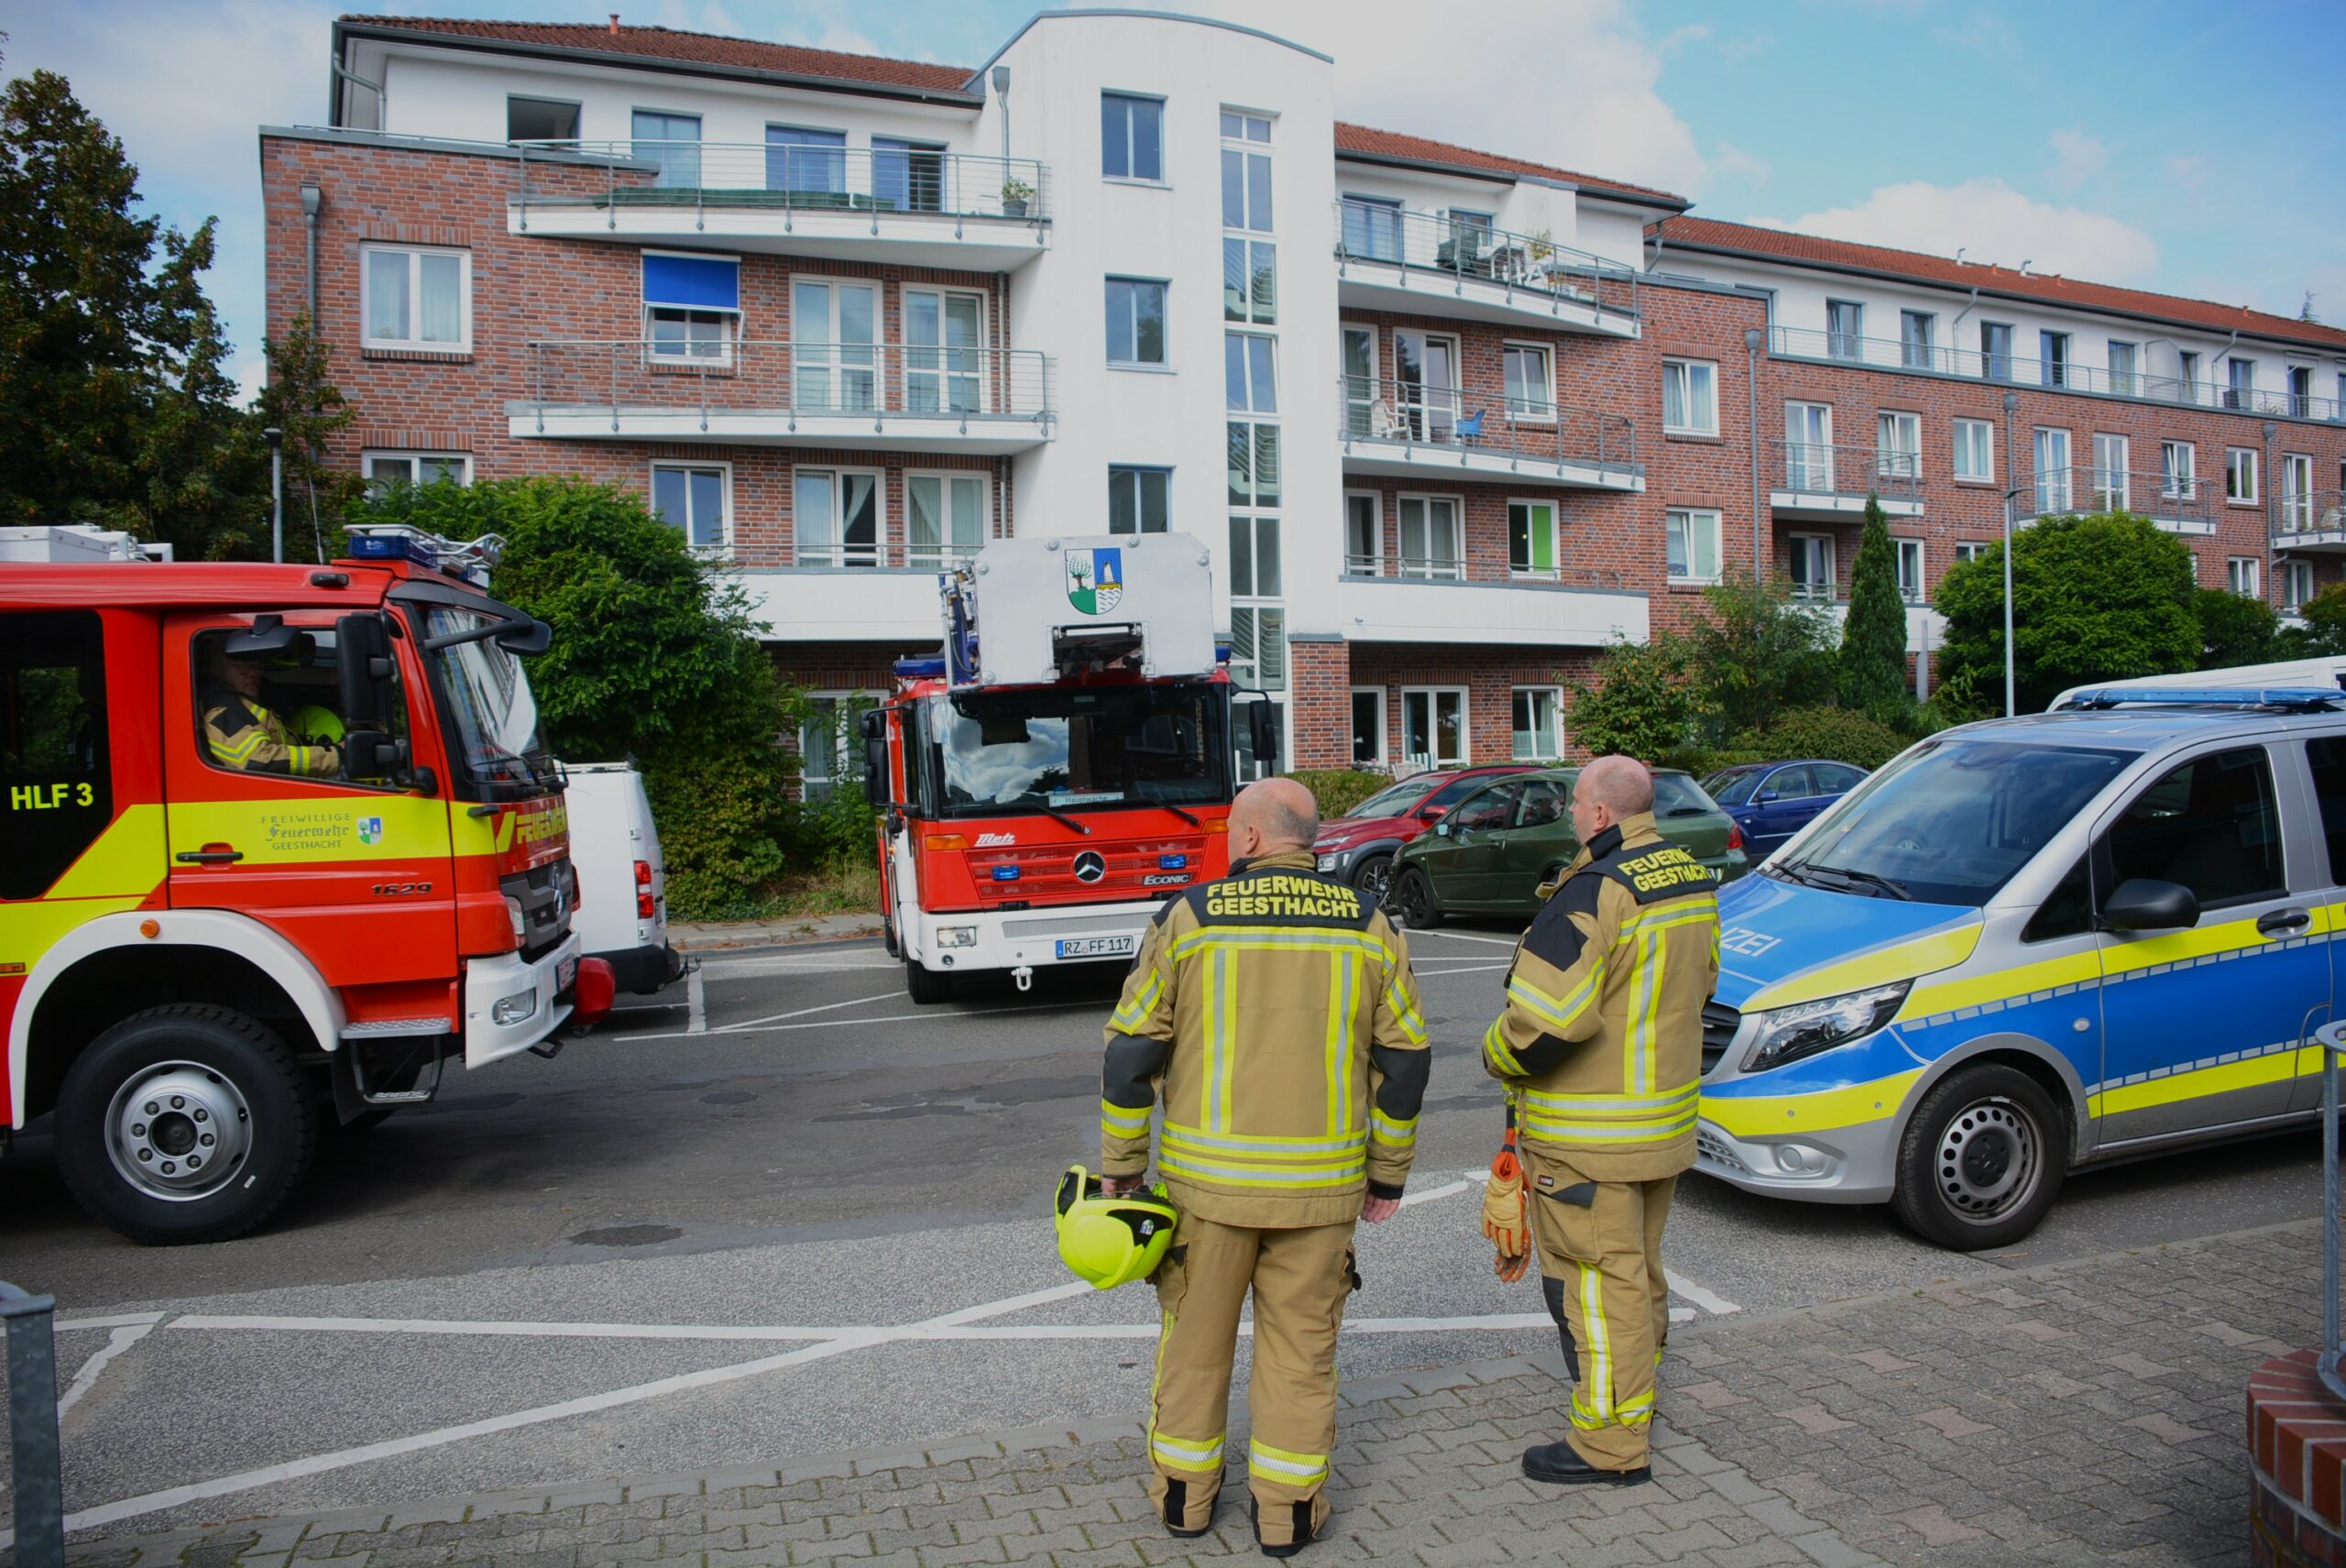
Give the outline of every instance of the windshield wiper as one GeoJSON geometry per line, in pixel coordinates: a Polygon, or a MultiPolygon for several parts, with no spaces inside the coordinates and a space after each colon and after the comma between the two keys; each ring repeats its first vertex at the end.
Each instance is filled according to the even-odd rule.
{"type": "Polygon", "coordinates": [[[1032,803],[1032,808],[1048,816],[1085,836],[1091,836],[1092,829],[1080,819],[1038,800],[1032,803]]]}
{"type": "Polygon", "coordinates": [[[1202,819],[1178,806],[1168,803],[1157,802],[1159,808],[1166,810],[1184,820],[1193,828],[1202,830],[1204,826],[1202,819]]]}
{"type": "Polygon", "coordinates": [[[1871,872],[1852,869],[1815,865],[1809,868],[1813,874],[1836,876],[1843,879],[1846,883],[1874,888],[1901,901],[1913,901],[1913,894],[1899,883],[1871,872]]]}

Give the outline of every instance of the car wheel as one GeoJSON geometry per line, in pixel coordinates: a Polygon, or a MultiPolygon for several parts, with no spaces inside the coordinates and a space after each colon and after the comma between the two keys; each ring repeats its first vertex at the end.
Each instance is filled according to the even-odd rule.
{"type": "Polygon", "coordinates": [[[1934,1087],[1918,1106],[1902,1139],[1892,1211],[1901,1223],[1926,1239],[1954,1250],[1977,1251],[2010,1245],[2033,1232],[2056,1198],[2063,1181],[2069,1146],[2068,1121],[2051,1095],[2033,1078],[2013,1067],[1985,1064],[1959,1070],[1934,1087]]]}
{"type": "Polygon", "coordinates": [[[946,1003],[951,999],[954,977],[948,973],[926,970],[918,961],[907,959],[905,964],[907,992],[915,1004],[929,1005],[946,1003]]]}
{"type": "Polygon", "coordinates": [[[150,1009],[123,1020],[101,1034],[73,1062],[60,1088],[56,1112],[56,1156],[66,1184],[91,1215],[137,1242],[165,1244],[222,1241],[258,1227],[292,1190],[312,1158],[317,1132],[312,1093],[295,1058],[273,1030],[243,1014],[210,1005],[181,1004],[150,1009]]]}
{"type": "Polygon", "coordinates": [[[1392,864],[1393,857],[1388,853],[1371,855],[1364,858],[1353,873],[1353,884],[1373,906],[1381,906],[1391,890],[1392,864]]]}
{"type": "Polygon", "coordinates": [[[1442,924],[1443,916],[1434,898],[1430,883],[1422,871],[1415,866],[1399,871],[1393,885],[1393,901],[1405,927],[1417,929],[1431,929],[1442,924]]]}

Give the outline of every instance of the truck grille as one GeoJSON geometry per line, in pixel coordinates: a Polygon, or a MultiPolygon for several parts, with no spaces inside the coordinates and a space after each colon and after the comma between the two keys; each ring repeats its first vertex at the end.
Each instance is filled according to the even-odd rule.
{"type": "Polygon", "coordinates": [[[1703,1040],[1701,1062],[1703,1076],[1707,1077],[1724,1057],[1740,1025],[1741,1015],[1737,1008],[1714,1001],[1705,1006],[1702,1013],[1703,1040]]]}
{"type": "Polygon", "coordinates": [[[1206,846],[1203,833],[1119,841],[1089,840],[969,851],[967,861],[981,906],[1126,901],[1165,896],[1205,879],[1206,846]],[[1168,867],[1164,861],[1177,858],[1180,863],[1168,867]]]}
{"type": "Polygon", "coordinates": [[[521,902],[525,927],[521,941],[523,957],[532,959],[567,936],[577,886],[568,860],[543,864],[500,879],[499,892],[521,902]]]}

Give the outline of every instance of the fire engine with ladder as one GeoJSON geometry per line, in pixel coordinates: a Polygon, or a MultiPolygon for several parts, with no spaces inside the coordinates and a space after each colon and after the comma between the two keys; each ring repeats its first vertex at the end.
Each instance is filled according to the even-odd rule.
{"type": "Polygon", "coordinates": [[[1278,714],[1263,694],[1241,690],[1214,636],[1211,554],[1192,535],[1162,534],[998,540],[939,580],[945,646],[936,657],[899,661],[892,699],[863,716],[866,790],[882,813],[876,837],[888,947],[904,961],[909,995],[921,1004],[947,1000],[955,976],[1007,970],[1023,991],[1038,966],[1130,959],[1160,904],[1187,886],[1227,873],[1227,817],[1244,752],[1257,772],[1277,768],[1278,714]]]}
{"type": "Polygon", "coordinates": [[[597,1022],[610,1007],[614,978],[570,930],[577,896],[559,769],[543,746],[523,659],[547,647],[550,629],[488,596],[495,538],[456,543],[401,527],[352,529],[349,556],[326,565],[162,563],[82,529],[9,530],[0,539],[0,1031],[6,1042],[0,1139],[49,1114],[59,1168],[76,1198],[98,1219],[145,1243],[222,1240],[258,1226],[301,1179],[322,1127],[360,1128],[435,1094],[449,1058],[473,1069],[529,1049],[552,1056],[565,1029],[597,1022]]]}

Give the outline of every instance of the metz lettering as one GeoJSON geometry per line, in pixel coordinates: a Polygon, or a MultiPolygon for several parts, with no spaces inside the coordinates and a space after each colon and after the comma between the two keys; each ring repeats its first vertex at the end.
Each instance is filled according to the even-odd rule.
{"type": "Polygon", "coordinates": [[[57,809],[68,806],[88,807],[94,804],[94,792],[92,784],[83,782],[11,786],[9,793],[10,809],[23,811],[57,809]]]}

